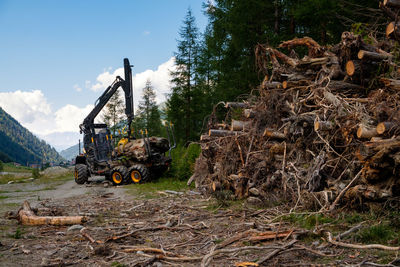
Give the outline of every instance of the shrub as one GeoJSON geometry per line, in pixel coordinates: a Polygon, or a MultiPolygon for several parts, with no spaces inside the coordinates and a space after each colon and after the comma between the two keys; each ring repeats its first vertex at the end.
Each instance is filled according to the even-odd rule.
{"type": "Polygon", "coordinates": [[[3,167],[3,163],[0,159],[0,171],[3,171],[4,165],[3,167]]]}
{"type": "Polygon", "coordinates": [[[172,152],[172,161],[170,169],[167,175],[171,176],[179,180],[185,180],[189,179],[193,172],[194,168],[195,162],[201,151],[200,145],[192,143],[187,147],[181,146],[183,145],[178,145],[172,152]]]}
{"type": "Polygon", "coordinates": [[[35,180],[36,179],[40,178],[40,173],[38,168],[34,168],[33,170],[32,168],[32,176],[35,180]]]}

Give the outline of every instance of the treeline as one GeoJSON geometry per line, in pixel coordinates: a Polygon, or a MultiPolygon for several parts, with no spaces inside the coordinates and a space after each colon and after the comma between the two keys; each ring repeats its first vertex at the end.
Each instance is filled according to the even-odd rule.
{"type": "Polygon", "coordinates": [[[31,164],[52,163],[58,163],[63,160],[56,150],[46,143],[45,141],[41,140],[35,136],[20,124],[0,107],[0,160],[4,162],[17,162],[24,165],[31,164]]]}
{"type": "Polygon", "coordinates": [[[207,121],[207,114],[210,114],[214,105],[221,101],[232,101],[243,95],[249,94],[260,82],[264,77],[256,71],[254,48],[259,43],[266,43],[275,46],[282,41],[296,37],[308,36],[322,44],[337,43],[343,31],[350,30],[365,34],[372,33],[370,38],[374,38],[374,34],[378,34],[386,23],[378,6],[378,1],[372,0],[357,1],[353,0],[280,0],[273,1],[257,0],[214,0],[203,4],[205,13],[208,17],[208,24],[204,32],[200,33],[196,25],[195,18],[189,8],[179,32],[179,38],[175,55],[176,63],[176,68],[172,73],[172,91],[167,102],[166,116],[168,120],[174,122],[177,136],[180,143],[197,140],[207,121]]]}

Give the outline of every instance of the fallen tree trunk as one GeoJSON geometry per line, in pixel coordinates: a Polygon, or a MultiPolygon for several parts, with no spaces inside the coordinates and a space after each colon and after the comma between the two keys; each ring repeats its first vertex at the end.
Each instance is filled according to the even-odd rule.
{"type": "Polygon", "coordinates": [[[18,220],[24,225],[68,225],[81,224],[86,221],[86,218],[82,216],[37,216],[32,210],[28,201],[24,201],[22,208],[18,212],[18,220]]]}
{"type": "Polygon", "coordinates": [[[217,136],[221,137],[228,136],[232,136],[240,134],[240,132],[236,131],[223,130],[211,129],[209,131],[209,136],[217,136]]]}
{"type": "Polygon", "coordinates": [[[357,136],[358,138],[362,138],[369,139],[378,135],[376,128],[365,126],[367,125],[360,124],[358,129],[357,132],[357,136]]]}
{"type": "Polygon", "coordinates": [[[384,54],[373,52],[368,51],[364,50],[360,50],[358,53],[358,58],[361,60],[366,60],[379,61],[386,60],[391,58],[393,57],[389,54],[388,53],[384,54]]]}
{"type": "Polygon", "coordinates": [[[232,120],[231,126],[230,130],[233,131],[242,131],[248,129],[250,125],[250,121],[244,121],[232,120]]]}
{"type": "Polygon", "coordinates": [[[389,7],[400,8],[400,0],[384,0],[383,3],[383,5],[389,7]]]}

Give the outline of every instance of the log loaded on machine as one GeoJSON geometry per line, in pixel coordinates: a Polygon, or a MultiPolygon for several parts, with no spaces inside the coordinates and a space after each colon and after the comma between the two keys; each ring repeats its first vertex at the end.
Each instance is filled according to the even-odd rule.
{"type": "Polygon", "coordinates": [[[105,176],[106,180],[110,180],[115,185],[130,183],[138,183],[147,181],[152,177],[159,175],[166,170],[171,162],[171,150],[176,146],[172,125],[166,125],[168,139],[161,137],[149,137],[147,131],[141,131],[141,138],[134,137],[131,130],[131,126],[134,116],[133,103],[132,72],[129,60],[124,58],[124,68],[125,80],[118,75],[115,80],[96,101],[94,108],[84,120],[80,127],[80,131],[83,136],[84,153],[77,156],[75,162],[75,168],[74,175],[76,183],[83,184],[88,181],[90,176],[105,176]],[[112,136],[106,124],[102,124],[94,123],[94,120],[110,99],[121,86],[124,92],[126,106],[125,111],[127,118],[127,136],[119,141],[117,147],[114,148],[112,144],[112,136]],[[171,146],[171,137],[174,144],[171,146]],[[167,157],[166,152],[169,152],[167,157]]]}

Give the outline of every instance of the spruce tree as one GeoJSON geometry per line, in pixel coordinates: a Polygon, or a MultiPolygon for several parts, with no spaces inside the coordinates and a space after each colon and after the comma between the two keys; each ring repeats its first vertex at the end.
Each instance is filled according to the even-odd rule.
{"type": "Polygon", "coordinates": [[[180,40],[178,40],[178,50],[175,54],[176,71],[171,72],[172,77],[171,81],[173,85],[171,94],[167,104],[167,114],[168,120],[172,121],[175,124],[178,140],[186,142],[195,138],[196,134],[193,128],[194,114],[196,110],[193,107],[193,98],[196,93],[196,78],[196,72],[195,71],[198,60],[198,29],[196,26],[195,19],[190,8],[188,10],[182,26],[179,32],[180,40]]]}
{"type": "Polygon", "coordinates": [[[150,135],[157,136],[161,134],[161,123],[160,112],[156,103],[156,94],[153,88],[150,80],[147,80],[144,89],[143,87],[142,99],[139,103],[138,112],[136,123],[140,128],[144,128],[148,130],[150,135]]]}

